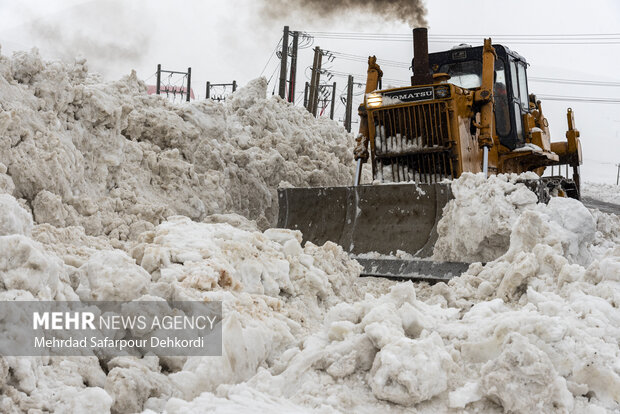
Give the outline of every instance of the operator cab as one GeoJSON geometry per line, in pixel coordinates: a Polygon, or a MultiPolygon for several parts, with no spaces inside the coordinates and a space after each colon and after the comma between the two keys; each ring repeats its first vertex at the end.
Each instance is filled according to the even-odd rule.
{"type": "MultiPolygon", "coordinates": [[[[495,82],[494,86],[495,106],[495,119],[496,131],[500,139],[501,144],[512,150],[523,146],[525,142],[523,119],[523,115],[529,112],[529,101],[526,71],[527,63],[523,57],[501,45],[493,45],[497,54],[497,59],[495,63],[495,82]]],[[[461,45],[451,50],[429,54],[429,63],[432,73],[448,73],[451,77],[448,82],[467,89],[477,88],[481,86],[482,76],[482,64],[483,46],[473,47],[461,45]]]]}

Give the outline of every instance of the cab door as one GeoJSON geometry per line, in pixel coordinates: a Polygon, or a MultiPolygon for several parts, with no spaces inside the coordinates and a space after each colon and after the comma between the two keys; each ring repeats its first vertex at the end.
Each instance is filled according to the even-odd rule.
{"type": "Polygon", "coordinates": [[[510,63],[511,91],[511,97],[513,124],[516,137],[515,147],[521,147],[525,142],[524,127],[523,123],[524,115],[529,112],[529,104],[527,80],[526,69],[526,64],[523,62],[511,56],[509,58],[510,63]]]}

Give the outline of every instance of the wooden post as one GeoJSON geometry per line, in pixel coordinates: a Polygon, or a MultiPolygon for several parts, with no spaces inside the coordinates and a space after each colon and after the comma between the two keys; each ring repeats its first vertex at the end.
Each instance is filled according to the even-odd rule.
{"type": "Polygon", "coordinates": [[[284,26],[283,38],[282,41],[281,62],[280,75],[279,92],[279,96],[285,100],[287,69],[288,53],[288,44],[289,26],[284,26]]]}
{"type": "Polygon", "coordinates": [[[345,127],[348,132],[351,132],[352,120],[352,110],[353,88],[353,76],[349,74],[348,79],[346,103],[345,123],[345,127]]]}
{"type": "Polygon", "coordinates": [[[318,61],[320,52],[320,48],[317,46],[314,50],[314,59],[313,63],[310,83],[309,87],[308,102],[307,108],[310,113],[315,113],[313,108],[315,99],[314,98],[316,94],[318,98],[317,89],[319,89],[315,87],[316,82],[316,78],[318,73],[317,66],[318,68],[318,61]]]}
{"type": "Polygon", "coordinates": [[[187,82],[186,101],[189,102],[190,102],[191,92],[191,67],[188,68],[187,77],[187,82]]]}
{"type": "Polygon", "coordinates": [[[308,102],[309,86],[309,82],[305,82],[304,95],[304,106],[307,110],[308,108],[308,102]]]}
{"type": "Polygon", "coordinates": [[[299,32],[295,31],[293,33],[293,40],[291,58],[291,65],[289,79],[289,87],[288,102],[293,103],[295,102],[295,97],[296,75],[297,62],[298,48],[298,44],[299,32]]]}
{"type": "Polygon", "coordinates": [[[330,119],[334,119],[335,104],[336,88],[336,82],[333,82],[332,97],[331,102],[330,115],[330,119]]]}
{"type": "Polygon", "coordinates": [[[161,64],[158,64],[157,67],[157,77],[156,90],[156,94],[159,95],[160,95],[161,76],[161,64]]]}
{"type": "Polygon", "coordinates": [[[311,84],[310,88],[310,97],[311,113],[316,117],[318,109],[318,104],[320,92],[320,76],[322,61],[322,51],[318,45],[315,49],[316,65],[313,69],[314,80],[314,84],[311,84]]]}

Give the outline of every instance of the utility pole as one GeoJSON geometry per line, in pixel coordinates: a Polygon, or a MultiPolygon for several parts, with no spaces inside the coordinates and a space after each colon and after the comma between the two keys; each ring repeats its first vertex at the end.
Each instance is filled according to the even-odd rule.
{"type": "Polygon", "coordinates": [[[190,102],[191,88],[191,67],[188,68],[187,77],[187,82],[186,101],[189,102],[190,102]]]}
{"type": "Polygon", "coordinates": [[[315,92],[313,106],[313,115],[316,116],[318,109],[318,103],[320,92],[320,79],[322,63],[322,59],[323,53],[321,49],[317,45],[318,53],[318,62],[316,70],[315,88],[315,92]]]}
{"type": "Polygon", "coordinates": [[[617,179],[616,185],[619,185],[620,179],[620,164],[618,164],[618,168],[617,179]]]}
{"type": "Polygon", "coordinates": [[[348,132],[351,132],[352,110],[353,86],[353,76],[349,74],[348,78],[347,91],[346,101],[345,120],[345,127],[348,132]]]}
{"type": "Polygon", "coordinates": [[[332,121],[334,118],[335,105],[336,87],[336,82],[333,82],[333,86],[331,99],[330,118],[332,121]]]}
{"type": "Polygon", "coordinates": [[[282,41],[281,62],[280,75],[279,92],[279,96],[283,99],[285,99],[287,71],[288,51],[288,46],[289,26],[284,26],[284,29],[282,41]]]}
{"type": "Polygon", "coordinates": [[[316,94],[315,89],[315,81],[318,73],[317,68],[318,64],[319,48],[317,45],[314,50],[314,58],[311,73],[311,78],[309,88],[308,99],[308,103],[307,108],[310,113],[313,113],[313,109],[314,95],[316,94]]]}
{"type": "Polygon", "coordinates": [[[157,75],[156,94],[159,95],[160,95],[161,76],[161,64],[158,64],[157,67],[157,75]]]}
{"type": "Polygon", "coordinates": [[[232,91],[234,94],[235,90],[236,92],[237,86],[236,80],[233,80],[232,85],[232,91]]]}
{"type": "Polygon", "coordinates": [[[297,65],[298,46],[299,32],[297,31],[292,32],[293,40],[291,58],[291,64],[289,80],[289,91],[288,102],[293,103],[295,102],[296,71],[297,65]]]}
{"type": "Polygon", "coordinates": [[[207,81],[206,84],[206,95],[205,93],[206,99],[208,99],[210,98],[210,93],[211,85],[210,81],[207,81]]]}
{"type": "Polygon", "coordinates": [[[318,107],[318,103],[320,91],[320,75],[322,60],[322,51],[318,45],[314,50],[315,51],[310,88],[309,97],[309,111],[316,117],[318,107]]]}
{"type": "Polygon", "coordinates": [[[308,100],[309,86],[309,82],[306,81],[305,83],[304,94],[304,108],[308,109],[308,100]]]}

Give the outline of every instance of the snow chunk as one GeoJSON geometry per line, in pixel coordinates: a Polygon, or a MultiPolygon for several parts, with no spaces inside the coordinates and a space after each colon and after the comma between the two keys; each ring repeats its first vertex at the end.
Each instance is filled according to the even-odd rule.
{"type": "Polygon", "coordinates": [[[386,346],[377,354],[370,373],[369,385],[377,398],[403,405],[412,405],[429,399],[447,389],[448,375],[451,360],[450,356],[444,349],[443,341],[439,335],[435,333],[424,339],[414,340],[403,338],[386,346]]]}
{"type": "Polygon", "coordinates": [[[451,187],[455,198],[445,206],[442,217],[437,226],[438,238],[434,248],[433,260],[442,261],[462,261],[469,262],[493,260],[505,253],[509,246],[511,230],[518,217],[523,211],[533,208],[537,202],[537,196],[526,188],[524,184],[516,182],[520,178],[532,178],[514,174],[491,176],[487,179],[483,174],[463,173],[459,179],[453,181],[451,187]]]}
{"type": "Polygon", "coordinates": [[[29,235],[33,225],[32,215],[21,207],[15,198],[7,194],[0,194],[0,236],[15,234],[29,235]]]}
{"type": "Polygon", "coordinates": [[[15,188],[14,183],[12,179],[7,173],[7,168],[4,164],[0,162],[0,194],[3,193],[12,194],[15,188]]]}
{"type": "Polygon", "coordinates": [[[0,236],[0,274],[2,278],[2,287],[6,290],[18,290],[30,292],[36,298],[42,300],[76,300],[77,296],[71,287],[70,278],[61,260],[45,251],[41,245],[22,235],[13,235],[9,236],[0,236]]]}
{"type": "Polygon", "coordinates": [[[150,275],[142,268],[135,264],[134,260],[125,253],[117,250],[111,251],[101,251],[93,254],[87,262],[79,268],[79,285],[76,291],[81,300],[114,301],[130,301],[138,298],[147,292],[147,287],[151,279],[150,275]]]}
{"type": "Polygon", "coordinates": [[[487,363],[482,369],[482,385],[485,395],[499,402],[505,410],[513,412],[566,412],[572,410],[574,402],[571,394],[567,388],[565,379],[558,375],[547,355],[528,341],[525,337],[514,332],[507,337],[503,350],[499,357],[487,363]]]}

